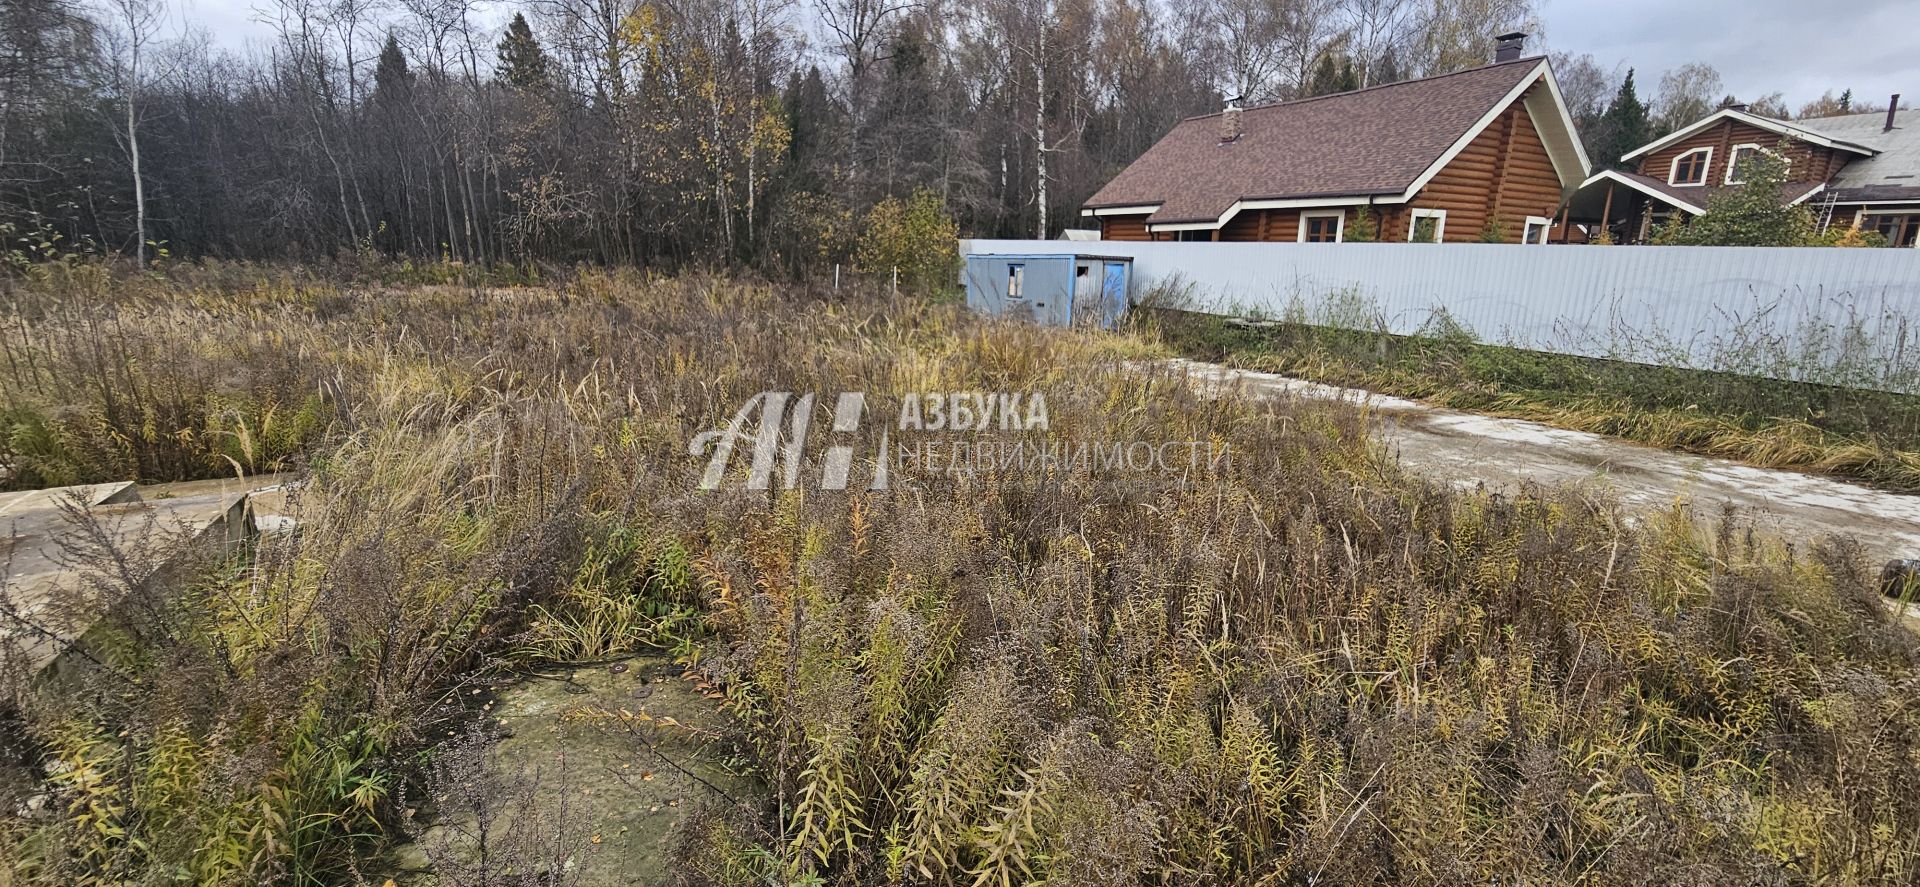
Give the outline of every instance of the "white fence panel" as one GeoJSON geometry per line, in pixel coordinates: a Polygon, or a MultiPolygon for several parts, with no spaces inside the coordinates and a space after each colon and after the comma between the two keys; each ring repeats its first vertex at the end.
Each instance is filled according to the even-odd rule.
{"type": "Polygon", "coordinates": [[[961,253],[1074,253],[1127,256],[1134,260],[1134,300],[1173,298],[1188,310],[1411,334],[1436,331],[1449,322],[1480,340],[1543,351],[1920,394],[1920,342],[1920,250],[1472,244],[1141,243],[1112,241],[961,240],[961,253]]]}

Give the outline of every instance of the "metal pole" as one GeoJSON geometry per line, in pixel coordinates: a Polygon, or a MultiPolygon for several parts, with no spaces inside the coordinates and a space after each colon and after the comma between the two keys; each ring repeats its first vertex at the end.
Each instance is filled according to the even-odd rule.
{"type": "Polygon", "coordinates": [[[833,287],[835,291],[838,291],[840,287],[840,264],[837,262],[834,266],[834,272],[833,287]]]}
{"type": "Polygon", "coordinates": [[[898,270],[897,266],[892,267],[891,280],[891,290],[893,295],[897,295],[898,291],[898,270]]]}
{"type": "Polygon", "coordinates": [[[1609,181],[1605,199],[1603,206],[1603,211],[1601,221],[1601,231],[1604,233],[1610,231],[1610,214],[1614,193],[1614,182],[1609,181]]]}

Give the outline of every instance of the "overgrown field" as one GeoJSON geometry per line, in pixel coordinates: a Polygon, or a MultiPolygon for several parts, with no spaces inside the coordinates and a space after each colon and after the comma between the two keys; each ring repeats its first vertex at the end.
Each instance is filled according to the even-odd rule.
{"type": "MultiPolygon", "coordinates": [[[[1368,443],[1361,417],[1340,404],[1196,400],[1180,380],[1136,368],[1158,342],[986,323],[926,299],[590,272],[537,289],[346,288],[275,272],[187,269],[129,280],[89,267],[14,284],[6,337],[8,460],[49,480],[115,474],[159,479],[280,466],[306,473],[301,526],[238,562],[213,562],[176,595],[137,590],[140,616],[115,626],[84,686],[39,693],[13,681],[1,849],[18,884],[353,883],[374,873],[460,715],[434,702],[503,667],[664,647],[719,688],[772,804],[707,810],[683,824],[673,862],[688,884],[846,884],[1908,883],[1920,876],[1920,643],[1889,616],[1856,550],[1838,539],[1780,547],[1721,515],[1704,531],[1678,513],[1629,517],[1607,502],[1554,489],[1488,499],[1402,473],[1368,443]],[[1098,464],[1037,470],[894,473],[890,490],[866,490],[865,473],[908,393],[1044,392],[1046,430],[969,432],[1027,441],[1199,441],[1232,454],[1198,471],[1161,472],[1098,464]],[[817,393],[819,413],[798,489],[748,490],[743,452],[718,490],[699,489],[707,456],[688,447],[764,390],[817,393]],[[816,484],[828,443],[855,447],[855,490],[816,484]],[[866,392],[869,420],[826,434],[836,393],[866,392]]],[[[520,869],[460,883],[542,883],[520,869]]]]}
{"type": "Polygon", "coordinates": [[[1476,342],[1466,337],[1413,337],[1295,324],[1237,328],[1214,316],[1156,311],[1151,325],[1176,350],[1201,359],[1420,399],[1447,406],[1531,420],[1769,467],[1800,469],[1856,478],[1902,492],[1920,492],[1920,396],[1537,352],[1476,342]]]}

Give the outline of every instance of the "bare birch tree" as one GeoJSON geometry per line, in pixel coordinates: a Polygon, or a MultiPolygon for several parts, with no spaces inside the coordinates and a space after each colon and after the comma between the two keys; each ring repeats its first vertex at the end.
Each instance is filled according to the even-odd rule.
{"type": "Polygon", "coordinates": [[[147,257],[147,212],[145,178],[142,166],[140,139],[141,106],[143,83],[148,74],[144,66],[146,53],[154,43],[167,15],[165,0],[105,0],[106,21],[111,25],[107,40],[111,49],[109,71],[114,88],[118,90],[124,112],[121,139],[130,166],[135,216],[134,233],[136,261],[145,268],[147,257]]]}

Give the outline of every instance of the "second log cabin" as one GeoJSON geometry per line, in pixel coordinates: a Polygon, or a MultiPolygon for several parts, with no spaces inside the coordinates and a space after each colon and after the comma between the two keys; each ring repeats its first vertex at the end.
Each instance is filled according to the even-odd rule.
{"type": "Polygon", "coordinates": [[[1742,161],[1763,151],[1781,158],[1787,166],[1781,201],[1809,206],[1820,229],[1854,227],[1882,234],[1888,247],[1920,248],[1920,129],[1905,124],[1897,93],[1886,111],[1787,121],[1759,115],[1743,105],[1728,105],[1687,126],[1625,154],[1620,160],[1632,168],[1602,170],[1590,178],[1570,202],[1575,222],[1592,221],[1617,243],[1645,243],[1668,222],[1704,215],[1717,193],[1743,187],[1742,161]]]}
{"type": "Polygon", "coordinates": [[[1545,243],[1555,234],[1556,214],[1587,175],[1588,161],[1549,64],[1541,57],[1522,57],[1524,34],[1502,35],[1494,63],[1467,71],[1241,110],[1231,102],[1221,113],[1186,119],[1093,196],[1082,214],[1098,221],[1103,240],[1343,242],[1364,208],[1379,241],[1545,243]]]}

